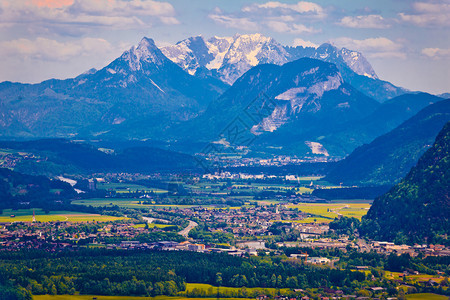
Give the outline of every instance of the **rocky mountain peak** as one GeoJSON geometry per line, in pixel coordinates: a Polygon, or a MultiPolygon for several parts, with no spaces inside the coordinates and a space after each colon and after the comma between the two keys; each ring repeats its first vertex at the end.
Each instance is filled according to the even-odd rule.
{"type": "Polygon", "coordinates": [[[360,52],[354,51],[344,48],[343,48],[338,52],[343,59],[346,64],[357,74],[369,77],[369,78],[378,79],[378,77],[370,64],[366,59],[360,52]]]}
{"type": "Polygon", "coordinates": [[[164,65],[168,59],[164,55],[161,51],[156,45],[153,39],[144,37],[137,46],[133,46],[128,50],[123,53],[120,59],[127,63],[131,71],[137,71],[142,70],[142,66],[145,64],[150,64],[157,67],[164,65]]]}

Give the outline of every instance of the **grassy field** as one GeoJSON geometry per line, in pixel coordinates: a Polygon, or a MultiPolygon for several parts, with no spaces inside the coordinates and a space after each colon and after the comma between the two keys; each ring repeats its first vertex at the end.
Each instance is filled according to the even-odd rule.
{"type": "Polygon", "coordinates": [[[354,203],[365,204],[363,203],[372,204],[373,202],[373,200],[371,199],[336,199],[334,200],[330,200],[330,202],[336,204],[336,203],[339,204],[345,203],[344,204],[354,203]]]}
{"type": "Polygon", "coordinates": [[[299,194],[311,194],[313,191],[313,189],[305,187],[298,187],[300,188],[296,188],[296,193],[299,194]]]}
{"type": "Polygon", "coordinates": [[[321,179],[322,178],[324,177],[322,176],[302,176],[304,177],[299,177],[299,180],[302,181],[317,181],[321,179]]]}
{"type": "MultiPolygon", "coordinates": [[[[172,226],[175,226],[172,224],[159,224],[151,223],[147,225],[149,226],[147,227],[152,228],[164,228],[172,226]]],[[[134,225],[131,227],[138,228],[144,228],[146,224],[136,224],[138,225],[134,225]]]]}
{"type": "Polygon", "coordinates": [[[429,293],[419,293],[417,294],[412,294],[406,295],[406,299],[411,300],[446,300],[449,298],[446,296],[429,293]]]}
{"type": "MultiPolygon", "coordinates": [[[[87,295],[37,295],[33,296],[33,300],[91,300],[95,297],[98,300],[127,300],[131,299],[142,300],[214,300],[217,298],[188,298],[180,296],[172,296],[174,297],[167,296],[145,297],[121,296],[109,296],[87,295]]],[[[251,300],[244,298],[226,298],[229,300],[251,300]]]]}
{"type": "MultiPolygon", "coordinates": [[[[191,283],[187,283],[186,286],[186,292],[190,292],[191,291],[195,288],[199,290],[202,290],[206,291],[206,296],[215,296],[217,293],[217,287],[212,285],[206,284],[191,283]]],[[[246,288],[246,290],[250,293],[257,291],[265,291],[266,293],[275,294],[278,290],[274,288],[246,288]]],[[[220,291],[223,292],[238,292],[243,288],[231,287],[220,287],[220,291]]],[[[290,290],[288,289],[280,289],[280,293],[285,293],[290,290]]],[[[226,298],[229,299],[231,298],[226,298]]]]}
{"type": "Polygon", "coordinates": [[[301,211],[307,213],[317,215],[315,216],[298,221],[298,222],[303,223],[313,223],[315,218],[317,223],[328,223],[332,221],[339,215],[350,217],[354,217],[360,219],[366,214],[371,205],[368,203],[300,203],[302,204],[291,205],[287,205],[288,208],[297,208],[301,211]]]}
{"type": "MultiPolygon", "coordinates": [[[[154,204],[139,204],[144,203],[145,199],[143,200],[117,199],[119,198],[94,198],[92,199],[88,199],[78,200],[72,201],[72,204],[79,205],[91,206],[95,207],[104,206],[109,207],[117,205],[117,206],[125,208],[167,208],[171,207],[184,208],[189,208],[194,205],[174,205],[166,204],[162,205],[154,204]]],[[[198,204],[194,206],[199,206],[198,204]]]]}
{"type": "Polygon", "coordinates": [[[415,282],[423,281],[427,281],[431,279],[439,283],[445,278],[440,276],[436,276],[425,274],[420,274],[416,275],[409,275],[405,277],[415,282]]]}
{"type": "MultiPolygon", "coordinates": [[[[41,209],[35,209],[36,221],[40,222],[61,221],[76,222],[74,223],[83,222],[88,222],[97,221],[102,222],[119,220],[125,218],[118,217],[95,214],[90,214],[77,212],[67,211],[52,211],[47,214],[41,209]]],[[[33,209],[22,209],[18,210],[4,209],[0,217],[0,222],[32,222],[33,209]],[[12,218],[11,215],[16,216],[12,218]]]]}
{"type": "MultiPolygon", "coordinates": [[[[197,207],[201,206],[205,208],[214,209],[223,209],[224,207],[217,207],[217,206],[212,204],[204,205],[192,205],[170,204],[143,204],[145,200],[130,199],[110,198],[94,198],[90,199],[77,200],[73,201],[72,200],[72,204],[79,205],[91,206],[96,207],[101,207],[105,206],[108,207],[117,206],[125,208],[182,208],[180,209],[186,208],[197,207]]],[[[224,208],[240,208],[238,207],[226,207],[224,208]]],[[[200,196],[199,199],[203,199],[200,196]]]]}
{"type": "Polygon", "coordinates": [[[128,183],[98,183],[97,185],[97,189],[113,190],[117,192],[118,193],[125,193],[136,192],[137,190],[141,191],[145,191],[147,193],[152,193],[150,192],[159,193],[167,193],[167,190],[160,189],[156,188],[151,188],[140,185],[128,183]]]}
{"type": "Polygon", "coordinates": [[[234,188],[241,192],[249,192],[272,191],[280,191],[293,190],[298,194],[310,194],[313,190],[312,188],[306,187],[296,187],[295,185],[291,184],[273,184],[255,183],[250,184],[252,185],[240,184],[233,184],[233,188],[234,188]]]}
{"type": "MultiPolygon", "coordinates": [[[[439,283],[444,279],[444,277],[436,275],[420,274],[416,275],[407,275],[405,279],[410,280],[414,282],[425,281],[432,279],[439,283]]],[[[387,279],[394,280],[403,280],[403,273],[395,272],[385,271],[385,276],[387,279]]]]}

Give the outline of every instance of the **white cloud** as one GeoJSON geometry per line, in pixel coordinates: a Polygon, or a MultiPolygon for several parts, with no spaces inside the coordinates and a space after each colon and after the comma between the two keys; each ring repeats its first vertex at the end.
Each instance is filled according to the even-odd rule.
{"type": "Polygon", "coordinates": [[[219,24],[229,27],[252,31],[265,28],[275,32],[293,34],[313,33],[321,31],[309,26],[305,25],[305,22],[312,22],[320,20],[326,16],[324,10],[320,5],[310,2],[302,1],[292,4],[283,3],[275,1],[259,4],[255,3],[244,7],[239,11],[228,13],[223,12],[217,7],[208,17],[219,24]]]}
{"type": "Polygon", "coordinates": [[[295,20],[295,18],[293,16],[289,15],[281,15],[279,16],[269,16],[264,19],[267,20],[276,21],[285,22],[294,22],[295,20]]]}
{"type": "Polygon", "coordinates": [[[364,16],[354,16],[356,17],[348,16],[344,17],[336,24],[338,24],[345,27],[354,28],[376,28],[380,29],[387,28],[391,27],[385,19],[380,15],[366,15],[364,16]]]}
{"type": "Polygon", "coordinates": [[[317,30],[316,30],[311,27],[306,27],[306,26],[302,24],[288,23],[277,21],[268,21],[265,23],[267,27],[276,32],[296,34],[309,33],[317,32],[317,30]]]}
{"type": "Polygon", "coordinates": [[[35,26],[42,28],[47,32],[54,32],[58,33],[63,28],[74,31],[73,27],[80,29],[79,27],[106,26],[116,28],[137,28],[145,26],[150,26],[155,23],[170,24],[178,24],[179,22],[175,16],[175,10],[171,4],[166,2],[159,2],[151,0],[98,0],[94,1],[78,0],[2,0],[0,3],[0,24],[13,24],[16,26],[25,26],[28,30],[32,31],[35,26]]]}
{"type": "Polygon", "coordinates": [[[253,4],[249,6],[243,7],[242,11],[246,12],[250,12],[261,11],[261,9],[267,10],[278,11],[282,13],[289,14],[295,13],[300,14],[305,14],[321,18],[325,17],[326,15],[323,8],[319,5],[315,3],[303,1],[299,1],[298,3],[290,4],[274,1],[270,2],[267,2],[263,4],[253,4]]]}
{"type": "Polygon", "coordinates": [[[256,30],[260,29],[257,23],[252,21],[247,18],[242,18],[224,15],[225,14],[210,14],[208,17],[218,24],[226,25],[224,26],[231,28],[236,28],[244,30],[256,30]]]}
{"type": "Polygon", "coordinates": [[[301,46],[305,48],[308,47],[318,48],[320,46],[310,41],[306,41],[300,38],[296,38],[295,40],[294,38],[293,45],[294,47],[299,46],[301,46]]]}
{"type": "Polygon", "coordinates": [[[422,49],[421,53],[431,58],[436,59],[446,59],[450,58],[450,47],[449,49],[435,48],[426,48],[422,49]]]}
{"type": "Polygon", "coordinates": [[[112,52],[113,48],[109,42],[103,39],[93,38],[84,38],[79,40],[68,42],[60,42],[45,38],[39,37],[34,40],[24,39],[19,39],[0,42],[0,52],[2,56],[15,57],[21,59],[33,59],[49,61],[67,61],[75,57],[82,56],[101,55],[112,52]]]}
{"type": "Polygon", "coordinates": [[[450,27],[450,4],[447,0],[446,3],[438,3],[416,2],[412,5],[414,12],[409,14],[407,13],[399,13],[400,20],[406,22],[411,23],[417,26],[424,27],[450,27]]]}
{"type": "Polygon", "coordinates": [[[174,15],[175,11],[172,5],[166,2],[159,2],[151,0],[133,0],[129,1],[117,0],[103,0],[89,1],[75,0],[70,9],[88,14],[102,15],[106,14],[109,16],[152,16],[165,17],[174,15]]]}
{"type": "Polygon", "coordinates": [[[405,59],[407,54],[403,51],[403,45],[399,43],[386,38],[385,37],[371,38],[361,40],[353,39],[346,37],[342,37],[330,41],[340,47],[343,47],[361,52],[368,57],[375,58],[396,58],[405,59]]]}

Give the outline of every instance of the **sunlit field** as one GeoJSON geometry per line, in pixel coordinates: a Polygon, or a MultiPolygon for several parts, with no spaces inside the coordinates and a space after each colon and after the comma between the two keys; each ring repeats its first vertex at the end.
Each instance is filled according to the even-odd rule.
{"type": "MultiPolygon", "coordinates": [[[[89,222],[96,221],[100,222],[113,221],[124,219],[123,217],[117,217],[104,215],[83,213],[79,212],[65,211],[51,211],[47,214],[41,209],[35,209],[35,213],[36,221],[39,222],[64,221],[77,223],[80,222],[89,222]]],[[[33,214],[33,209],[22,209],[16,210],[8,209],[4,209],[0,217],[0,222],[31,222],[33,214]]]]}

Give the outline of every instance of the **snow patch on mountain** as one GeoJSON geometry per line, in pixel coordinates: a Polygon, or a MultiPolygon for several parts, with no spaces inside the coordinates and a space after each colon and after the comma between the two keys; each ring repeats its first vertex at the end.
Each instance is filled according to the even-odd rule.
{"type": "Polygon", "coordinates": [[[280,100],[293,100],[297,98],[299,94],[301,94],[305,93],[306,89],[306,87],[295,87],[297,88],[292,88],[275,97],[275,99],[280,100]]]}
{"type": "Polygon", "coordinates": [[[163,90],[150,78],[149,77],[150,82],[162,92],[165,93],[164,90],[163,90]]]}
{"type": "Polygon", "coordinates": [[[250,35],[235,35],[231,44],[222,61],[222,64],[218,71],[221,80],[230,84],[234,83],[240,76],[252,67],[262,63],[270,63],[280,65],[288,62],[287,53],[281,45],[277,43],[274,39],[262,36],[261,34],[252,34],[250,35]]]}
{"type": "Polygon", "coordinates": [[[288,108],[288,104],[281,105],[277,105],[271,114],[271,115],[265,118],[258,124],[253,126],[250,131],[255,135],[259,135],[265,132],[273,132],[286,123],[289,119],[288,108]]]}
{"type": "Polygon", "coordinates": [[[114,118],[114,119],[112,123],[114,125],[118,125],[124,122],[126,119],[122,117],[118,117],[114,118]]]}
{"type": "Polygon", "coordinates": [[[373,79],[378,79],[378,77],[370,64],[361,53],[343,48],[338,52],[344,61],[348,66],[351,69],[356,73],[373,79]]]}
{"type": "Polygon", "coordinates": [[[302,77],[316,73],[318,71],[319,67],[314,67],[316,68],[313,68],[309,70],[302,73],[301,76],[304,76],[302,77]]]}
{"type": "Polygon", "coordinates": [[[216,70],[220,68],[222,66],[224,58],[233,42],[233,38],[231,37],[219,37],[215,36],[207,41],[206,44],[208,47],[210,52],[214,57],[213,61],[212,59],[207,65],[206,63],[206,68],[210,70],[216,69],[216,70]]]}
{"type": "Polygon", "coordinates": [[[328,152],[323,145],[317,142],[305,141],[305,143],[311,150],[313,154],[320,154],[325,156],[329,156],[329,154],[328,152]]]}
{"type": "MultiPolygon", "coordinates": [[[[191,75],[195,75],[197,69],[201,67],[201,66],[195,53],[190,47],[192,38],[179,42],[175,45],[171,45],[166,47],[161,48],[162,53],[185,70],[191,75]]],[[[204,39],[199,37],[197,38],[204,39]]]]}
{"type": "Polygon", "coordinates": [[[333,76],[328,76],[326,81],[323,81],[315,84],[309,88],[307,92],[310,94],[316,94],[318,98],[319,97],[322,97],[323,94],[328,91],[337,89],[342,85],[343,81],[343,80],[340,74],[339,73],[333,76]]]}
{"type": "Polygon", "coordinates": [[[78,80],[77,86],[81,85],[87,82],[87,79],[83,79],[79,81],[78,80]]]}

